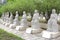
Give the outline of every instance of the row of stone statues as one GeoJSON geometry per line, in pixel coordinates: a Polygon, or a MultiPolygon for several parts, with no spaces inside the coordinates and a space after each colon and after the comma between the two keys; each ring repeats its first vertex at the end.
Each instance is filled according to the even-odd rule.
{"type": "MultiPolygon", "coordinates": [[[[40,18],[40,16],[37,10],[36,9],[32,18],[32,21],[30,23],[31,27],[29,27],[29,22],[27,20],[27,16],[25,11],[23,11],[23,15],[20,21],[19,22],[18,16],[19,18],[18,11],[16,11],[16,15],[14,20],[13,17],[12,13],[10,14],[10,18],[8,12],[7,13],[2,15],[1,20],[2,22],[1,23],[10,28],[15,29],[18,31],[26,30],[26,33],[39,33],[40,32],[44,34],[42,34],[44,38],[45,36],[46,38],[45,33],[46,32],[48,33],[46,34],[51,33],[49,35],[55,35],[59,33],[59,28],[58,30],[59,27],[57,23],[58,19],[60,22],[60,14],[58,15],[56,14],[56,10],[54,9],[52,9],[52,13],[49,20],[48,21],[47,26],[47,30],[45,31],[44,32],[40,25],[39,19],[42,17],[42,14],[40,18]]],[[[29,14],[28,18],[31,18],[31,15],[29,14]]],[[[45,19],[45,17],[42,18],[45,19]]],[[[55,37],[56,36],[54,36],[54,37],[55,37]]]]}

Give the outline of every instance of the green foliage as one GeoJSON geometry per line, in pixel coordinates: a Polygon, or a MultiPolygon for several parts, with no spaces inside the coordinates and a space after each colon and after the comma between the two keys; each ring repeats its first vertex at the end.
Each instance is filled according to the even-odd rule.
{"type": "Polygon", "coordinates": [[[18,10],[21,15],[22,13],[22,11],[31,12],[33,13],[35,9],[38,9],[40,13],[41,11],[45,12],[46,11],[51,12],[51,11],[54,7],[57,11],[58,13],[60,10],[60,0],[8,0],[7,3],[0,8],[0,13],[8,11],[11,12],[15,13],[16,10],[18,10]]]}
{"type": "Polygon", "coordinates": [[[0,40],[24,40],[19,37],[17,37],[17,36],[10,33],[8,33],[5,31],[1,29],[0,30],[0,40]]]}

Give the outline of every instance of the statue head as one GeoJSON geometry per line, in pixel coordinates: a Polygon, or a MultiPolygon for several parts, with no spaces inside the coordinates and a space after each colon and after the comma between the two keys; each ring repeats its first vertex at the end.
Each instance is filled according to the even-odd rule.
{"type": "Polygon", "coordinates": [[[26,14],[25,10],[24,12],[23,10],[23,15],[26,14]]]}
{"type": "Polygon", "coordinates": [[[33,11],[36,13],[39,11],[37,10],[33,11]]]}
{"type": "Polygon", "coordinates": [[[16,14],[18,14],[18,11],[16,11],[16,14]]]}
{"type": "Polygon", "coordinates": [[[22,19],[25,19],[26,17],[26,12],[24,10],[23,13],[22,19]]]}
{"type": "Polygon", "coordinates": [[[16,15],[15,18],[18,18],[19,14],[18,16],[18,11],[16,11],[16,15]]]}
{"type": "Polygon", "coordinates": [[[52,13],[56,13],[56,10],[54,9],[52,9],[52,13]]]}

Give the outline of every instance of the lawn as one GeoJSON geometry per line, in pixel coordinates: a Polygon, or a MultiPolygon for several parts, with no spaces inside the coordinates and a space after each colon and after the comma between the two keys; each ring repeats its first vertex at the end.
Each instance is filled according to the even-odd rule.
{"type": "Polygon", "coordinates": [[[17,36],[10,33],[8,33],[5,31],[1,29],[0,30],[0,40],[24,40],[22,38],[18,37],[17,36]]]}

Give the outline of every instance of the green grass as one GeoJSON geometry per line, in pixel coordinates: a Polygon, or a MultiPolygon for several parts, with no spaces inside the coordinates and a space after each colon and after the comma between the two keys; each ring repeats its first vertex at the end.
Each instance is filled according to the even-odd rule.
{"type": "Polygon", "coordinates": [[[17,36],[10,33],[8,33],[5,31],[1,29],[0,30],[0,40],[24,40],[22,38],[18,37],[17,36]]]}

